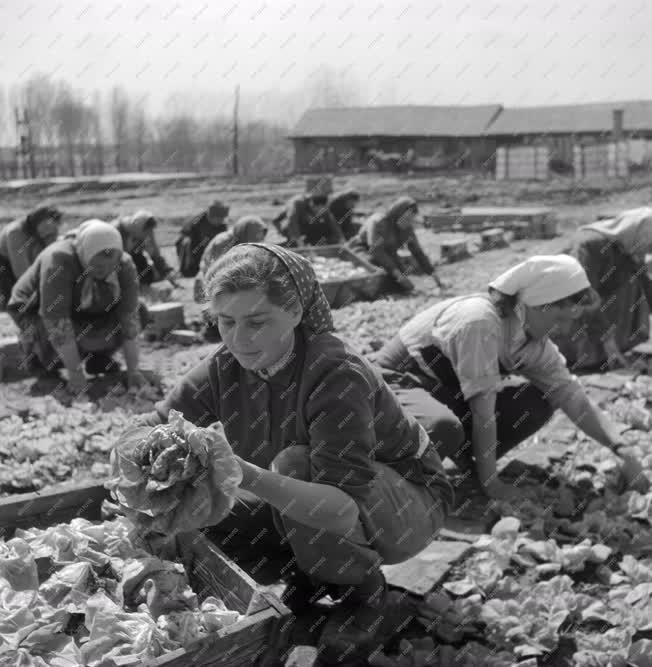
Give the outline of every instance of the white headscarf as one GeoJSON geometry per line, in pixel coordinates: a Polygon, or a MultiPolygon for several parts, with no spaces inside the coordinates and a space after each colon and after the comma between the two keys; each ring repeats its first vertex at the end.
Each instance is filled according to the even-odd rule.
{"type": "MultiPolygon", "coordinates": [[[[74,238],[75,251],[83,268],[87,269],[91,260],[96,254],[105,250],[123,250],[122,238],[118,230],[111,224],[97,219],[93,219],[84,222],[75,230],[71,234],[74,238]]],[[[120,288],[117,271],[113,271],[102,281],[89,274],[85,276],[82,287],[80,308],[84,310],[90,309],[94,301],[96,283],[104,282],[110,285],[115,299],[120,295],[120,288]]]]}
{"type": "Polygon", "coordinates": [[[488,285],[490,287],[506,295],[516,296],[518,301],[527,306],[535,307],[563,299],[590,287],[590,283],[585,271],[579,262],[569,255],[560,254],[548,256],[534,256],[515,266],[502,274],[488,285]]]}
{"type": "Polygon", "coordinates": [[[620,243],[627,254],[635,256],[643,256],[652,251],[652,207],[642,207],[624,211],[615,218],[599,221],[583,226],[582,229],[592,229],[612,238],[620,243]]]}

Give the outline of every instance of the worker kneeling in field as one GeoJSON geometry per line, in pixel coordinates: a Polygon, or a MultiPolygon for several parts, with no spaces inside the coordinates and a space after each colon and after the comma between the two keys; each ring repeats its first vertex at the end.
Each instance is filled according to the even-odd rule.
{"type": "Polygon", "coordinates": [[[201,258],[204,251],[209,242],[218,234],[227,231],[228,227],[226,223],[229,213],[229,207],[220,201],[215,201],[206,210],[183,225],[179,236],[175,244],[180,273],[186,277],[194,277],[198,272],[201,258]]]}
{"type": "Polygon", "coordinates": [[[146,382],[139,370],[139,351],[138,280],[135,266],[130,256],[124,252],[119,232],[112,224],[98,220],[89,220],[63,238],[47,247],[14,286],[8,306],[9,313],[19,328],[19,340],[34,370],[43,374],[56,374],[61,365],[67,370],[69,387],[75,393],[85,390],[86,382],[82,361],[85,357],[85,371],[92,375],[117,371],[120,367],[111,356],[121,345],[127,364],[128,384],[138,387],[146,382]]]}
{"type": "Polygon", "coordinates": [[[360,195],[355,189],[349,189],[336,193],[329,201],[328,206],[331,214],[340,228],[345,240],[349,240],[357,234],[358,230],[353,220],[355,208],[360,200],[360,195]]]}
{"type": "MultiPolygon", "coordinates": [[[[194,299],[196,303],[204,304],[206,300],[205,287],[205,278],[210,266],[232,248],[239,244],[263,241],[267,233],[267,225],[262,219],[256,216],[244,216],[234,223],[233,228],[214,237],[206,248],[202,256],[199,270],[194,283],[194,299]]],[[[206,327],[204,333],[205,338],[210,341],[220,340],[219,329],[212,319],[209,310],[203,312],[206,327]]]]}
{"type": "Polygon", "coordinates": [[[10,297],[12,289],[16,282],[34,262],[41,251],[57,239],[61,222],[61,211],[52,207],[44,206],[36,209],[25,216],[6,225],[0,232],[0,310],[5,310],[10,297]]]}
{"type": "MultiPolygon", "coordinates": [[[[236,562],[284,559],[278,576],[292,571],[284,599],[296,613],[329,592],[341,601],[325,623],[321,638],[324,658],[333,664],[369,651],[374,645],[387,601],[387,587],[379,564],[401,562],[415,555],[436,537],[452,499],[452,491],[432,442],[417,421],[405,413],[376,368],[334,335],[330,309],[308,260],[277,245],[243,244],[231,250],[210,267],[205,288],[224,343],[192,369],[157,407],[157,413],[141,418],[146,426],[163,422],[172,408],[200,427],[220,420],[244,473],[239,498],[230,516],[207,532],[236,562]]],[[[462,437],[455,424],[443,422],[440,437],[462,437]]]]}
{"type": "Polygon", "coordinates": [[[591,284],[600,296],[600,303],[577,322],[568,333],[553,333],[552,337],[572,369],[583,369],[607,366],[615,367],[628,365],[623,353],[650,339],[650,315],[652,308],[652,282],[645,263],[645,256],[652,251],[652,208],[644,207],[623,212],[615,218],[596,222],[582,227],[576,233],[570,254],[576,257],[585,269],[591,284]]]}
{"type": "Polygon", "coordinates": [[[414,227],[418,219],[418,207],[416,201],[409,197],[402,197],[397,200],[384,212],[376,212],[364,222],[359,232],[349,243],[352,250],[364,253],[371,262],[384,269],[400,289],[410,292],[414,287],[412,281],[406,276],[406,272],[398,252],[404,245],[408,248],[423,272],[433,277],[440,288],[442,285],[430,260],[423,250],[416,236],[414,227]]]}
{"type": "Polygon", "coordinates": [[[292,247],[341,244],[345,242],[345,237],[340,226],[329,209],[328,198],[332,191],[332,179],[325,177],[316,178],[312,177],[306,180],[306,193],[292,198],[288,203],[285,212],[273,221],[278,230],[286,239],[285,245],[292,247]]]}
{"type": "MultiPolygon", "coordinates": [[[[416,416],[431,418],[451,411],[461,420],[466,436],[465,447],[452,451],[439,450],[462,467],[473,469],[473,457],[479,482],[488,496],[499,499],[512,499],[518,496],[518,490],[498,480],[495,460],[538,431],[558,407],[590,437],[617,452],[622,443],[615,425],[587,396],[582,386],[567,368],[565,359],[549,338],[550,332],[567,330],[597,298],[581,265],[573,257],[563,255],[535,256],[512,268],[489,284],[489,293],[451,298],[433,305],[403,325],[396,336],[372,357],[377,364],[396,373],[394,379],[399,385],[411,380],[428,391],[440,404],[439,413],[432,413],[431,403],[424,407],[417,402],[404,401],[404,406],[416,416]],[[503,383],[502,377],[513,373],[523,375],[527,381],[503,383]]],[[[623,474],[632,487],[644,492],[650,487],[637,460],[623,455],[623,474]]]]}
{"type": "Polygon", "coordinates": [[[155,236],[155,230],[158,223],[152,212],[141,210],[130,216],[122,216],[113,222],[121,235],[124,249],[131,257],[137,269],[140,284],[147,285],[167,279],[176,287],[175,272],[162,255],[155,236]]]}

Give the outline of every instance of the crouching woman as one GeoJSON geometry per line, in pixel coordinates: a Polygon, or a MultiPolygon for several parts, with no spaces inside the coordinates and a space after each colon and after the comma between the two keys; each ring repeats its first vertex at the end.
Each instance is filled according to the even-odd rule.
{"type": "Polygon", "coordinates": [[[15,284],[7,309],[18,327],[21,344],[34,369],[43,374],[57,374],[61,365],[68,371],[69,388],[76,393],[83,391],[86,385],[84,370],[91,375],[113,372],[120,368],[111,356],[121,346],[126,360],[128,383],[139,387],[147,382],[139,370],[138,278],[133,261],[124,251],[119,231],[110,224],[99,220],[88,220],[64,238],[48,246],[15,284]]]}
{"type": "MultiPolygon", "coordinates": [[[[438,401],[437,415],[451,410],[461,421],[466,435],[465,446],[456,451],[446,451],[444,442],[440,450],[464,468],[473,469],[473,458],[478,480],[488,496],[500,499],[512,499],[519,494],[514,488],[501,482],[496,471],[496,460],[538,431],[559,407],[586,435],[617,452],[623,443],[613,423],[587,396],[577,378],[571,374],[562,355],[549,338],[551,334],[567,331],[597,299],[584,270],[577,260],[567,255],[532,257],[510,269],[489,284],[489,293],[458,297],[440,302],[420,313],[402,327],[397,336],[373,357],[382,368],[411,376],[438,401]],[[512,374],[524,377],[506,380],[512,374]]],[[[632,487],[644,492],[650,487],[639,462],[623,455],[623,473],[632,487]]],[[[416,415],[428,415],[430,408],[416,404],[417,409],[403,401],[407,409],[416,415]]]]}
{"type": "Polygon", "coordinates": [[[220,419],[242,469],[241,499],[230,516],[209,533],[234,560],[287,558],[286,572],[293,570],[285,601],[296,612],[337,585],[341,602],[324,626],[321,637],[324,660],[334,663],[369,650],[377,634],[388,591],[379,564],[403,562],[430,544],[440,528],[453,495],[438,456],[424,430],[406,413],[374,367],[334,335],[330,310],[309,263],[303,257],[277,246],[245,243],[229,251],[212,266],[206,278],[206,291],[224,343],[191,370],[145,422],[152,425],[165,420],[171,408],[182,412],[187,419],[202,427],[220,419]]]}

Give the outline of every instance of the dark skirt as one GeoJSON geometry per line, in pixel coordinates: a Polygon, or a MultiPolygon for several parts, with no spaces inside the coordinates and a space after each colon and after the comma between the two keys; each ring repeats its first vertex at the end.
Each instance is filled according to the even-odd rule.
{"type": "MultiPolygon", "coordinates": [[[[117,313],[111,312],[100,317],[79,318],[72,320],[79,352],[82,357],[92,353],[99,353],[112,354],[122,345],[123,339],[117,313]]],[[[43,368],[55,368],[60,362],[58,355],[51,343],[42,319],[38,314],[33,312],[20,315],[16,312],[10,310],[10,314],[19,329],[19,340],[27,359],[33,361],[35,357],[43,368]]]]}
{"type": "MultiPolygon", "coordinates": [[[[435,377],[428,376],[410,355],[399,337],[395,337],[373,356],[373,361],[384,370],[397,374],[394,381],[401,385],[411,384],[423,388],[435,401],[449,410],[459,419],[464,431],[464,443],[455,451],[441,451],[442,455],[446,455],[460,467],[469,468],[472,464],[472,417],[469,404],[464,398],[458,378],[451,363],[438,348],[431,346],[422,350],[422,356],[435,377]]],[[[496,397],[497,459],[538,431],[553,415],[554,409],[544,396],[543,392],[521,378],[512,378],[502,383],[496,397]]],[[[404,404],[405,409],[412,412],[414,408],[404,404]]],[[[397,392],[402,403],[401,395],[397,392]]]]}

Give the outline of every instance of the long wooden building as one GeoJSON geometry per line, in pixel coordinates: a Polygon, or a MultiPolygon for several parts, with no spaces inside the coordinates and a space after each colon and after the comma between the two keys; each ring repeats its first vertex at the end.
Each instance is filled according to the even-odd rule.
{"type": "Polygon", "coordinates": [[[495,140],[486,137],[486,131],[501,110],[501,105],[477,106],[391,106],[315,109],[307,111],[300,120],[291,135],[295,151],[295,170],[301,172],[366,170],[384,155],[403,156],[412,151],[410,160],[415,167],[433,168],[452,165],[478,168],[495,153],[495,140]]]}
{"type": "Polygon", "coordinates": [[[626,139],[652,139],[652,101],[619,101],[588,104],[506,108],[499,105],[463,106],[393,106],[311,109],[304,114],[289,137],[294,144],[295,172],[314,172],[363,171],[382,167],[383,154],[411,169],[464,168],[492,168],[496,148],[501,146],[544,145],[549,146],[551,158],[571,164],[574,144],[606,141],[611,138],[626,139]]]}

